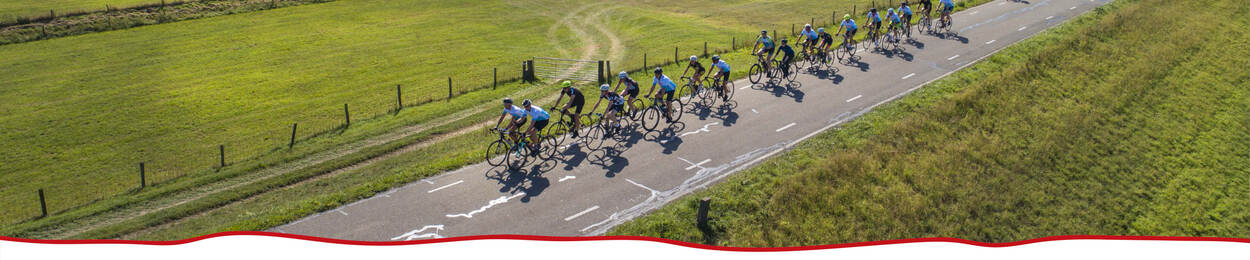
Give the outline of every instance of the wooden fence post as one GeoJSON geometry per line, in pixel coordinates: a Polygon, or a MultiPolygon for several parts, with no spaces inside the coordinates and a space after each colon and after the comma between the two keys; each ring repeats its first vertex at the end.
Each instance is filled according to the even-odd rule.
{"type": "Polygon", "coordinates": [[[497,87],[498,79],[497,74],[498,76],[498,70],[497,68],[493,68],[493,79],[492,90],[495,90],[497,87]]]}
{"type": "Polygon", "coordinates": [[[699,201],[699,207],[697,211],[697,227],[702,230],[709,230],[708,219],[708,210],[709,212],[711,198],[705,197],[699,201]]]}
{"type": "Polygon", "coordinates": [[[345,103],[344,106],[345,122],[345,126],[350,126],[350,115],[348,107],[348,104],[345,103]]]}
{"type": "Polygon", "coordinates": [[[612,76],[612,72],[610,64],[611,64],[609,59],[608,61],[605,61],[605,64],[606,70],[608,74],[607,78],[607,82],[608,84],[612,84],[612,78],[615,78],[612,76]]]}
{"type": "Polygon", "coordinates": [[[403,109],[401,108],[403,107],[402,96],[401,85],[397,84],[396,88],[397,92],[397,105],[396,112],[398,112],[403,109]]]}
{"type": "Polygon", "coordinates": [[[599,60],[598,63],[598,75],[597,79],[600,84],[604,84],[606,79],[605,78],[605,63],[603,60],[599,60]]]}
{"type": "Polygon", "coordinates": [[[220,158],[220,166],[224,168],[226,165],[224,150],[224,144],[220,145],[219,144],[220,158]]]}
{"type": "Polygon", "coordinates": [[[703,51],[703,55],[704,57],[708,56],[708,52],[707,47],[708,45],[706,41],[704,43],[703,51]]]}
{"type": "Polygon", "coordinates": [[[289,144],[288,149],[293,149],[294,142],[295,142],[298,124],[299,123],[294,123],[292,129],[291,137],[290,140],[289,144]]]}
{"type": "Polygon", "coordinates": [[[143,162],[140,162],[139,165],[140,173],[141,185],[141,189],[146,187],[145,165],[143,162]]]}
{"type": "Polygon", "coordinates": [[[644,52],[643,65],[644,66],[642,66],[644,70],[647,69],[648,66],[647,61],[647,54],[648,53],[644,52]]]}
{"type": "Polygon", "coordinates": [[[41,210],[41,214],[40,218],[47,217],[48,215],[45,197],[43,189],[38,189],[38,194],[40,205],[41,210]]]}
{"type": "Polygon", "coordinates": [[[450,77],[448,77],[448,102],[453,96],[452,90],[453,92],[452,83],[452,78],[450,77]]]}
{"type": "Polygon", "coordinates": [[[674,51],[674,64],[679,64],[679,53],[678,51],[679,47],[675,46],[674,51]]]}

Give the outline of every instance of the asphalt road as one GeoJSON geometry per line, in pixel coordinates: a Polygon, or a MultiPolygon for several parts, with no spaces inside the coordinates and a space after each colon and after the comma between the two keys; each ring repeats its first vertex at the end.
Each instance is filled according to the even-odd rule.
{"type": "MultiPolygon", "coordinates": [[[[837,74],[818,72],[800,74],[792,88],[777,87],[753,88],[747,80],[736,81],[735,106],[729,110],[689,110],[679,123],[664,131],[631,133],[623,142],[607,141],[602,149],[590,150],[573,145],[566,151],[563,159],[512,171],[480,163],[414,183],[270,230],[271,231],[342,239],[372,241],[404,240],[487,234],[519,234],[565,236],[600,235],[615,226],[660,207],[681,196],[714,183],[819,132],[846,121],[1035,34],[1103,4],[1110,0],[1034,0],[1030,2],[998,0],[953,15],[958,36],[942,37],[916,34],[917,44],[904,44],[905,50],[895,54],[859,52],[859,63],[838,65],[837,74]]],[[[750,64],[731,64],[735,73],[744,73],[750,64]]]]}

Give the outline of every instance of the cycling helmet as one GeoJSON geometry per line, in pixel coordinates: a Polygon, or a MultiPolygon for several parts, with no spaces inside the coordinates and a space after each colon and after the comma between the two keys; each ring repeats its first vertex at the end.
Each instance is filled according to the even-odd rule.
{"type": "Polygon", "coordinates": [[[762,29],[761,34],[767,34],[767,30],[763,30],[762,29]]]}
{"type": "Polygon", "coordinates": [[[844,20],[848,20],[851,19],[851,15],[849,14],[845,14],[844,16],[844,20]]]}
{"type": "Polygon", "coordinates": [[[888,13],[894,13],[894,9],[893,8],[889,8],[888,11],[888,13]]]}
{"type": "Polygon", "coordinates": [[[601,84],[600,90],[603,91],[609,91],[610,87],[608,84],[603,84],[602,86],[601,84]]]}
{"type": "Polygon", "coordinates": [[[522,106],[530,106],[532,104],[531,100],[527,99],[525,99],[522,104],[522,106]]]}
{"type": "Polygon", "coordinates": [[[561,83],[562,87],[566,88],[571,87],[572,84],[571,81],[566,80],[561,83]]]}
{"type": "Polygon", "coordinates": [[[868,11],[871,13],[875,13],[878,11],[874,8],[872,8],[868,11]]]}
{"type": "Polygon", "coordinates": [[[818,28],[817,32],[820,33],[824,33],[825,31],[826,30],[822,27],[820,28],[818,28]]]}
{"type": "Polygon", "coordinates": [[[623,71],[621,71],[618,76],[619,78],[624,79],[628,77],[628,76],[627,72],[623,71]]]}
{"type": "Polygon", "coordinates": [[[662,67],[658,67],[653,70],[653,73],[660,74],[663,72],[662,67]]]}
{"type": "Polygon", "coordinates": [[[697,60],[697,56],[690,56],[689,60],[692,62],[698,61],[697,60]]]}
{"type": "Polygon", "coordinates": [[[720,60],[720,57],[718,55],[714,55],[711,59],[713,60],[711,61],[716,61],[720,60]]]}
{"type": "Polygon", "coordinates": [[[805,24],[804,28],[805,27],[807,29],[811,29],[812,25],[810,24],[805,24]]]}
{"type": "Polygon", "coordinates": [[[514,101],[510,98],[505,98],[504,100],[503,98],[503,103],[506,104],[512,104],[513,102],[514,101]]]}
{"type": "Polygon", "coordinates": [[[784,43],[788,43],[788,40],[785,38],[784,37],[781,41],[781,43],[786,44],[784,43]]]}

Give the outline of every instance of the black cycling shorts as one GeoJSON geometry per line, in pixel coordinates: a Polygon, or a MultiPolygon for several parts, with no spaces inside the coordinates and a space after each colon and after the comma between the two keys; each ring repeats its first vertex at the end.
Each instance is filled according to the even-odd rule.
{"type": "Polygon", "coordinates": [[[722,84],[729,82],[730,78],[730,72],[726,71],[722,71],[720,74],[722,79],[722,84]]]}
{"type": "Polygon", "coordinates": [[[525,125],[527,121],[528,118],[526,117],[521,117],[517,118],[514,118],[513,122],[515,125],[517,129],[519,129],[525,125]]]}
{"type": "Polygon", "coordinates": [[[548,125],[549,121],[550,120],[538,120],[534,121],[534,127],[536,131],[541,131],[548,125]]]}
{"type": "Polygon", "coordinates": [[[640,93],[640,89],[638,88],[627,88],[626,95],[630,97],[632,99],[636,98],[639,94],[640,93]]]}
{"type": "Polygon", "coordinates": [[[662,94],[666,96],[665,99],[667,101],[671,101],[674,99],[674,95],[676,91],[670,91],[662,89],[659,90],[663,93],[662,94]]]}
{"type": "Polygon", "coordinates": [[[583,96],[579,95],[575,97],[570,101],[569,106],[574,109],[574,114],[581,114],[581,112],[585,103],[583,96]]]}
{"type": "Polygon", "coordinates": [[[613,114],[619,112],[623,112],[625,111],[624,106],[624,104],[612,104],[608,109],[607,113],[604,114],[613,114]]]}

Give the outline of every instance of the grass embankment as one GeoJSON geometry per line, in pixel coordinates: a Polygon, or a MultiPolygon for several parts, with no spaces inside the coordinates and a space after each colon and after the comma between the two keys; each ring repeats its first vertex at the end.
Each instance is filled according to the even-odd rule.
{"type": "MultiPolygon", "coordinates": [[[[174,85],[187,87],[174,92],[183,93],[177,99],[163,103],[196,101],[198,105],[190,108],[209,109],[195,114],[205,116],[212,115],[216,112],[231,111],[232,115],[246,117],[242,119],[232,118],[228,121],[270,125],[276,129],[249,139],[230,135],[208,135],[217,131],[195,131],[185,138],[186,133],[169,129],[151,132],[167,142],[143,142],[137,144],[152,144],[158,147],[146,149],[162,151],[166,153],[148,152],[172,158],[181,155],[176,161],[187,161],[198,162],[187,167],[170,166],[148,160],[149,183],[167,181],[170,177],[193,173],[179,179],[137,192],[132,190],[137,181],[136,166],[123,156],[107,154],[89,158],[98,162],[106,161],[116,167],[97,167],[89,170],[99,174],[87,176],[90,180],[68,181],[63,178],[81,178],[73,174],[84,170],[62,170],[55,175],[40,173],[42,180],[31,182],[23,182],[24,187],[5,190],[4,202],[22,207],[4,205],[5,208],[16,208],[16,210],[5,212],[15,218],[37,214],[37,209],[31,210],[30,191],[38,185],[63,186],[59,189],[50,189],[50,203],[54,212],[74,205],[75,199],[79,200],[123,192],[127,193],[43,219],[7,226],[0,233],[24,237],[64,237],[66,230],[85,227],[87,232],[74,237],[95,238],[117,237],[152,226],[194,215],[198,224],[175,226],[179,231],[156,233],[168,237],[184,238],[191,234],[242,229],[262,229],[349,201],[362,198],[400,183],[436,174],[440,171],[474,162],[462,158],[477,158],[481,152],[479,146],[457,146],[453,149],[438,153],[442,157],[432,158],[420,158],[423,164],[442,165],[446,167],[423,169],[409,169],[413,164],[406,164],[393,158],[372,164],[382,168],[357,169],[337,176],[357,176],[361,179],[348,180],[324,178],[339,181],[344,185],[353,184],[354,189],[330,193],[323,189],[316,189],[302,184],[289,190],[298,191],[260,197],[250,201],[261,201],[253,204],[229,204],[245,199],[316,176],[371,158],[448,131],[449,127],[464,126],[491,116],[479,113],[446,126],[427,130],[396,142],[366,149],[333,160],[302,168],[274,178],[228,189],[196,199],[195,196],[207,195],[194,189],[213,186],[227,186],[243,182],[254,177],[267,177],[256,173],[258,169],[273,166],[305,157],[309,155],[394,131],[409,125],[431,123],[430,120],[471,108],[477,104],[496,101],[500,97],[526,89],[546,86],[506,85],[495,91],[471,91],[448,102],[440,102],[407,108],[393,119],[389,118],[359,122],[360,106],[352,104],[354,122],[351,128],[335,130],[328,134],[302,141],[293,150],[277,149],[284,146],[289,134],[289,124],[260,116],[247,115],[256,108],[249,108],[244,111],[233,111],[228,107],[270,97],[285,97],[282,102],[274,102],[261,105],[273,118],[279,118],[283,115],[295,115],[317,111],[312,106],[324,103],[336,104],[341,100],[351,99],[353,95],[370,96],[369,91],[344,91],[338,88],[306,84],[322,84],[317,82],[303,82],[329,76],[335,82],[371,82],[379,80],[367,77],[382,77],[386,80],[398,73],[387,67],[381,72],[370,71],[364,68],[347,71],[326,72],[316,71],[317,75],[302,75],[305,77],[287,77],[290,75],[300,75],[324,66],[337,66],[334,59],[326,60],[321,58],[348,56],[356,52],[363,52],[371,48],[385,48],[408,43],[387,42],[380,44],[364,40],[351,41],[351,46],[331,48],[315,54],[317,47],[348,40],[341,39],[347,35],[362,33],[350,28],[335,28],[331,34],[324,31],[315,35],[333,34],[337,36],[315,41],[310,47],[308,42],[281,47],[287,55],[298,54],[316,57],[283,58],[303,67],[296,69],[286,69],[283,73],[271,72],[261,76],[273,76],[272,80],[259,85],[222,90],[215,88],[190,87],[174,81],[174,85]],[[228,159],[232,165],[218,171],[196,171],[194,165],[205,169],[215,164],[216,147],[212,140],[244,140],[248,143],[273,143],[268,145],[258,145],[262,155],[252,159],[240,159],[229,154],[239,153],[233,145],[227,145],[228,159]],[[209,98],[212,102],[204,102],[205,97],[192,95],[209,90],[214,96],[227,96],[260,89],[265,93],[249,96],[249,100],[222,102],[209,98]],[[322,92],[326,94],[290,96],[297,94],[280,82],[299,81],[301,89],[306,88],[315,93],[322,92]],[[83,183],[90,183],[111,185],[111,189],[82,189],[83,183]],[[213,215],[217,212],[231,212],[236,210],[245,214],[209,218],[201,216],[213,215]],[[142,216],[133,218],[127,217],[113,221],[114,215],[136,214],[133,212],[144,212],[142,216]],[[209,140],[198,146],[188,144],[188,140],[209,140]],[[191,202],[167,208],[174,203],[184,199],[191,202]],[[220,207],[213,214],[195,215],[220,207]],[[192,156],[203,160],[186,160],[192,156]],[[358,72],[365,75],[357,75],[350,72],[358,72]],[[367,172],[376,174],[358,174],[367,172]],[[334,94],[329,96],[316,95],[334,94]]],[[[774,16],[788,16],[780,12],[772,16],[762,15],[768,12],[757,12],[752,16],[738,17],[686,14],[679,8],[668,14],[645,8],[621,7],[606,11],[602,18],[612,30],[622,30],[616,34],[626,43],[624,52],[617,55],[628,57],[637,57],[641,49],[667,49],[676,44],[681,44],[682,56],[702,52],[702,40],[717,37],[708,32],[717,30],[690,25],[727,24],[741,27],[753,19],[769,19],[774,16]],[[671,29],[631,32],[621,28],[636,30],[640,25],[649,28],[680,28],[684,34],[663,34],[671,29]],[[731,19],[717,22],[698,23],[693,21],[714,18],[731,19]],[[708,38],[665,38],[692,35],[708,38]]],[[[224,41],[239,40],[241,31],[262,35],[285,36],[290,40],[311,37],[293,29],[279,33],[270,31],[299,25],[285,20],[314,19],[306,14],[308,6],[269,11],[264,17],[257,14],[248,14],[178,23],[183,26],[193,28],[219,26],[233,24],[232,20],[244,18],[265,21],[259,24],[270,24],[272,18],[282,21],[262,30],[248,30],[244,27],[208,33],[224,41]]],[[[203,73],[183,78],[217,85],[222,80],[232,80],[230,76],[265,64],[252,64],[265,61],[246,58],[230,53],[242,51],[259,55],[267,55],[277,47],[257,47],[265,50],[249,50],[245,48],[230,48],[223,50],[215,46],[201,44],[189,49],[199,50],[207,49],[226,53],[221,57],[207,57],[204,61],[225,62],[217,59],[234,59],[243,64],[215,73],[203,73]]],[[[20,44],[20,46],[43,46],[52,42],[88,39],[99,40],[124,41],[107,35],[122,33],[149,34],[149,30],[163,31],[174,30],[163,26],[153,26],[126,31],[96,34],[34,43],[20,44]]],[[[435,86],[404,86],[406,105],[413,105],[424,97],[442,95],[445,86],[431,84],[435,86]]],[[[300,120],[301,140],[309,137],[304,133],[324,131],[308,131],[309,128],[332,129],[339,124],[341,110],[335,104],[323,115],[314,117],[329,122],[322,126],[311,126],[300,120]]],[[[155,53],[150,57],[131,57],[118,63],[136,62],[140,63],[156,58],[178,62],[193,67],[197,66],[191,56],[175,55],[179,52],[155,53]]],[[[381,115],[392,107],[393,85],[375,87],[380,100],[371,113],[367,111],[363,114],[381,115]]],[[[555,39],[564,39],[552,44],[571,49],[566,52],[577,52],[578,43],[568,40],[571,33],[567,28],[553,27],[555,39]]],[[[162,120],[178,121],[178,114],[198,110],[190,109],[186,111],[168,111],[164,117],[149,117],[141,116],[125,120],[138,121],[156,121],[161,124],[170,124],[162,120]]],[[[416,54],[409,54],[410,48],[387,57],[402,61],[422,57],[416,54]]],[[[750,64],[751,60],[742,55],[724,55],[733,64],[750,64]]],[[[561,5],[545,5],[537,2],[532,4],[542,6],[547,9],[537,8],[535,12],[543,12],[539,16],[559,12],[548,9],[559,9],[561,5]]],[[[242,134],[256,131],[256,124],[250,127],[241,126],[227,129],[233,133],[242,134]]],[[[143,90],[166,86],[165,82],[146,82],[143,90]]],[[[726,6],[722,9],[754,8],[768,10],[776,10],[757,3],[747,7],[731,8],[726,6]]],[[[180,122],[182,131],[204,122],[180,122]]],[[[481,39],[457,43],[479,48],[481,39]]],[[[600,50],[595,56],[611,52],[607,44],[601,42],[600,50]]],[[[473,34],[474,31],[460,31],[450,30],[443,35],[473,34]]],[[[450,69],[446,66],[438,66],[415,62],[423,68],[431,66],[438,69],[450,69]]],[[[748,38],[754,29],[734,29],[749,32],[743,34],[739,39],[748,38]]],[[[633,70],[641,68],[641,61],[635,65],[626,65],[623,67],[633,70]]],[[[194,43],[189,36],[175,36],[174,38],[194,43]]],[[[722,36],[721,48],[726,47],[729,36],[722,36]]],[[[506,37],[514,34],[488,34],[488,37],[506,37]]],[[[122,101],[132,106],[145,106],[143,102],[126,102],[122,101]]],[[[463,140],[453,138],[445,142],[464,144],[463,140]]],[[[14,174],[11,180],[17,180],[29,175],[14,174]]],[[[144,132],[146,128],[133,127],[126,130],[144,132]]],[[[491,11],[493,7],[474,7],[485,12],[491,11]]],[[[104,102],[100,101],[88,107],[102,107],[104,102]]],[[[717,42],[709,42],[709,47],[717,50],[717,42]]],[[[60,43],[59,47],[74,46],[73,43],[60,43]]],[[[204,36],[192,29],[189,35],[204,36]]],[[[109,147],[134,145],[126,142],[109,147]]],[[[358,16],[353,14],[341,19],[349,20],[358,16]]],[[[614,64],[614,70],[620,70],[623,64],[614,64]]],[[[546,16],[545,20],[552,21],[559,17],[546,16]]],[[[50,80],[52,75],[44,75],[41,80],[50,80]]],[[[467,13],[462,16],[471,17],[480,13],[467,13]]],[[[329,8],[338,3],[316,6],[329,8]]],[[[74,136],[61,136],[66,139],[77,140],[74,136]]],[[[440,145],[419,150],[445,147],[440,145]]],[[[246,39],[268,39],[259,36],[246,39]]],[[[460,69],[473,66],[451,66],[460,69]]],[[[26,152],[12,149],[4,149],[13,152],[26,152]]],[[[481,53],[466,53],[467,57],[481,53]]],[[[658,63],[654,57],[648,63],[658,63]]],[[[102,96],[116,95],[121,92],[101,95],[102,96]]],[[[417,76],[429,77],[428,72],[417,76]]],[[[96,139],[108,140],[107,135],[96,139]]],[[[149,108],[158,111],[165,107],[149,108]]],[[[65,133],[49,131],[53,135],[65,133]]],[[[84,68],[89,71],[101,68],[84,68]]],[[[96,62],[110,61],[102,58],[96,62]]],[[[324,23],[333,23],[333,21],[318,21],[324,23]]],[[[509,50],[517,52],[526,52],[523,50],[509,50]]],[[[118,53],[108,56],[123,56],[118,53]]],[[[82,98],[86,101],[94,101],[89,98],[82,98]]],[[[58,102],[65,105],[72,102],[58,102]]],[[[45,161],[41,164],[55,164],[45,161]]],[[[453,44],[451,48],[460,48],[453,44]]],[[[182,71],[195,69],[177,69],[182,71]]],[[[15,147],[24,147],[19,143],[15,147]]],[[[72,124],[65,127],[76,127],[72,124]]],[[[147,79],[133,79],[143,81],[147,79]]]]}
{"type": "Polygon", "coordinates": [[[106,5],[112,8],[119,8],[162,2],[158,0],[52,0],[7,0],[0,4],[0,23],[9,23],[17,20],[20,18],[49,16],[53,11],[58,15],[102,10],[106,8],[106,5]]]}
{"type": "Polygon", "coordinates": [[[1235,1],[1204,0],[1194,1],[1120,0],[1012,47],[980,63],[796,146],[793,150],[613,230],[610,235],[640,235],[734,246],[793,246],[925,237],[952,237],[991,242],[1006,242],[1045,236],[1077,234],[1247,237],[1250,232],[1250,105],[1250,81],[1244,67],[1250,60],[1250,24],[1246,19],[1214,19],[1210,17],[1244,17],[1248,7],[1235,1]],[[693,225],[698,198],[713,197],[713,229],[706,237],[693,225]]]}

